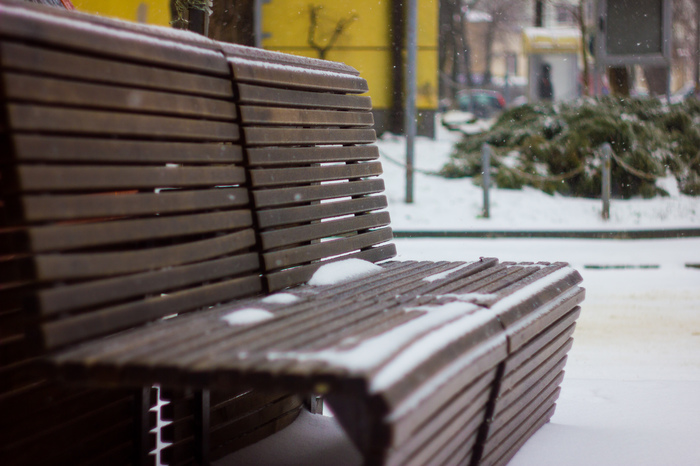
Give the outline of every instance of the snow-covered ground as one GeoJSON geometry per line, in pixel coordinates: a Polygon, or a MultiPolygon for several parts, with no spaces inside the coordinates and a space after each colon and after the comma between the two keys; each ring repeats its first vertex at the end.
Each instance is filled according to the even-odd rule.
{"type": "Polygon", "coordinates": [[[460,139],[460,133],[447,131],[438,124],[437,139],[417,138],[415,149],[415,162],[414,203],[410,205],[405,204],[406,185],[404,168],[394,162],[405,162],[405,138],[386,134],[378,143],[384,170],[393,228],[400,231],[423,230],[590,230],[700,227],[700,197],[680,196],[675,178],[669,177],[656,182],[670,193],[670,197],[649,199],[612,200],[609,221],[603,221],[601,216],[602,204],[601,200],[569,198],[558,195],[551,196],[530,187],[519,190],[491,189],[490,219],[482,218],[483,198],[482,189],[474,185],[470,178],[447,179],[422,173],[438,171],[448,160],[454,143],[460,139]]]}
{"type": "MultiPolygon", "coordinates": [[[[484,255],[504,260],[568,261],[582,274],[587,295],[574,337],[558,407],[552,421],[537,432],[510,462],[510,466],[654,466],[659,465],[700,466],[700,269],[686,267],[686,263],[700,263],[700,238],[663,240],[477,239],[396,239],[400,260],[472,260],[484,255]],[[600,268],[625,265],[639,268],[600,268]]],[[[398,230],[611,229],[700,227],[700,199],[673,194],[670,198],[647,200],[613,201],[610,222],[600,220],[600,202],[549,196],[533,190],[492,192],[492,220],[480,219],[481,191],[468,180],[447,180],[416,174],[415,204],[403,204],[403,170],[384,159],[386,181],[393,227],[398,230]]],[[[360,459],[332,419],[306,414],[302,419],[280,433],[223,460],[220,464],[317,464],[342,465],[359,464],[360,459]]],[[[429,170],[439,169],[449,153],[455,136],[442,134],[436,142],[419,138],[416,151],[417,167],[429,170]]],[[[402,158],[404,145],[400,138],[388,137],[379,143],[381,150],[393,158],[402,158]]]]}

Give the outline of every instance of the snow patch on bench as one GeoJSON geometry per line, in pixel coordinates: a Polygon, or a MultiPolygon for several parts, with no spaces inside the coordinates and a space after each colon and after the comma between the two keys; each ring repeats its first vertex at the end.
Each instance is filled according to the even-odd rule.
{"type": "Polygon", "coordinates": [[[261,302],[271,304],[290,304],[296,302],[301,298],[293,294],[289,293],[277,293],[266,297],[261,300],[261,302]]]}
{"type": "Polygon", "coordinates": [[[360,259],[352,258],[323,265],[317,270],[308,282],[309,285],[319,286],[324,285],[335,285],[347,282],[352,280],[366,277],[382,271],[383,268],[370,262],[360,259]]]}
{"type": "Polygon", "coordinates": [[[384,376],[382,383],[399,377],[409,371],[438,349],[449,343],[450,338],[458,338],[466,332],[483,324],[484,320],[494,318],[490,312],[481,312],[472,316],[476,311],[484,309],[469,303],[454,302],[439,306],[423,306],[405,310],[409,312],[420,311],[422,315],[379,335],[363,341],[356,346],[345,349],[333,348],[312,352],[269,352],[268,360],[295,360],[300,362],[311,361],[325,362],[335,366],[358,372],[368,371],[377,368],[399,353],[410,353],[410,358],[401,358],[401,363],[395,366],[392,361],[390,370],[384,376]],[[429,336],[438,329],[444,330],[437,339],[425,338],[426,334],[429,336]],[[458,330],[450,330],[456,323],[458,330]],[[467,315],[467,320],[463,319],[467,315]]]}
{"type": "Polygon", "coordinates": [[[434,274],[427,277],[423,278],[423,281],[432,282],[443,279],[447,277],[453,273],[465,268],[474,263],[475,262],[469,262],[459,266],[440,273],[434,274]]]}
{"type": "Polygon", "coordinates": [[[566,266],[547,275],[505,297],[489,308],[497,315],[515,307],[525,302],[550,286],[572,274],[576,273],[574,269],[569,266],[566,266]]]}
{"type": "Polygon", "coordinates": [[[233,326],[238,325],[248,325],[265,321],[274,317],[273,313],[264,309],[254,308],[245,308],[226,314],[220,318],[228,323],[228,324],[233,326]]]}

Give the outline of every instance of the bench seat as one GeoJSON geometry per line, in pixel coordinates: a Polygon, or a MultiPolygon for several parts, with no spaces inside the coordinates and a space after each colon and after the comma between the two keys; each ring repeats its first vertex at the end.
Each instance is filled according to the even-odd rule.
{"type": "Polygon", "coordinates": [[[408,460],[430,464],[436,457],[470,459],[481,434],[485,457],[507,455],[508,447],[493,451],[514,430],[532,427],[553,409],[559,379],[538,387],[548,373],[559,377],[583,296],[578,273],[564,264],[500,264],[493,258],[470,263],[440,262],[387,262],[373,275],[336,285],[297,287],[264,297],[247,299],[93,342],[53,355],[51,360],[66,378],[117,383],[234,387],[244,383],[254,386],[274,386],[292,392],[322,394],[368,463],[403,464],[408,460]]]}

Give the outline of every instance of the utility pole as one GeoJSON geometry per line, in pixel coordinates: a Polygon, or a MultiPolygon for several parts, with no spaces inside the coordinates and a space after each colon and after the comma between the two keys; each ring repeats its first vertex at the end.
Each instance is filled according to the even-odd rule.
{"type": "Polygon", "coordinates": [[[405,122],[404,126],[406,137],[406,195],[405,202],[409,204],[413,202],[413,193],[414,151],[416,131],[416,101],[417,85],[416,81],[417,41],[417,0],[410,0],[406,3],[408,7],[407,16],[406,39],[407,58],[406,61],[406,83],[405,112],[405,122]]]}
{"type": "Polygon", "coordinates": [[[696,17],[695,52],[694,71],[695,93],[696,97],[700,96],[700,0],[696,0],[695,3],[696,17]]]}

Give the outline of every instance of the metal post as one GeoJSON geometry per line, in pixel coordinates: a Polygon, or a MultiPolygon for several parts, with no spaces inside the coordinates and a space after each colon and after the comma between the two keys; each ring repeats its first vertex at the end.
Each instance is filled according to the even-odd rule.
{"type": "Polygon", "coordinates": [[[610,143],[605,143],[602,147],[602,197],[603,204],[602,213],[602,217],[604,220],[608,220],[610,216],[610,204],[611,182],[611,163],[612,149],[610,143]]]}
{"type": "Polygon", "coordinates": [[[490,178],[490,164],[491,148],[486,142],[482,146],[482,173],[483,195],[483,207],[482,214],[483,218],[490,218],[490,207],[489,190],[491,181],[490,178]]]}
{"type": "Polygon", "coordinates": [[[414,152],[416,129],[416,98],[417,86],[416,82],[417,42],[417,0],[409,0],[408,3],[406,37],[407,59],[406,64],[406,84],[405,113],[406,153],[406,203],[413,203],[413,181],[414,159],[414,152]]]}

